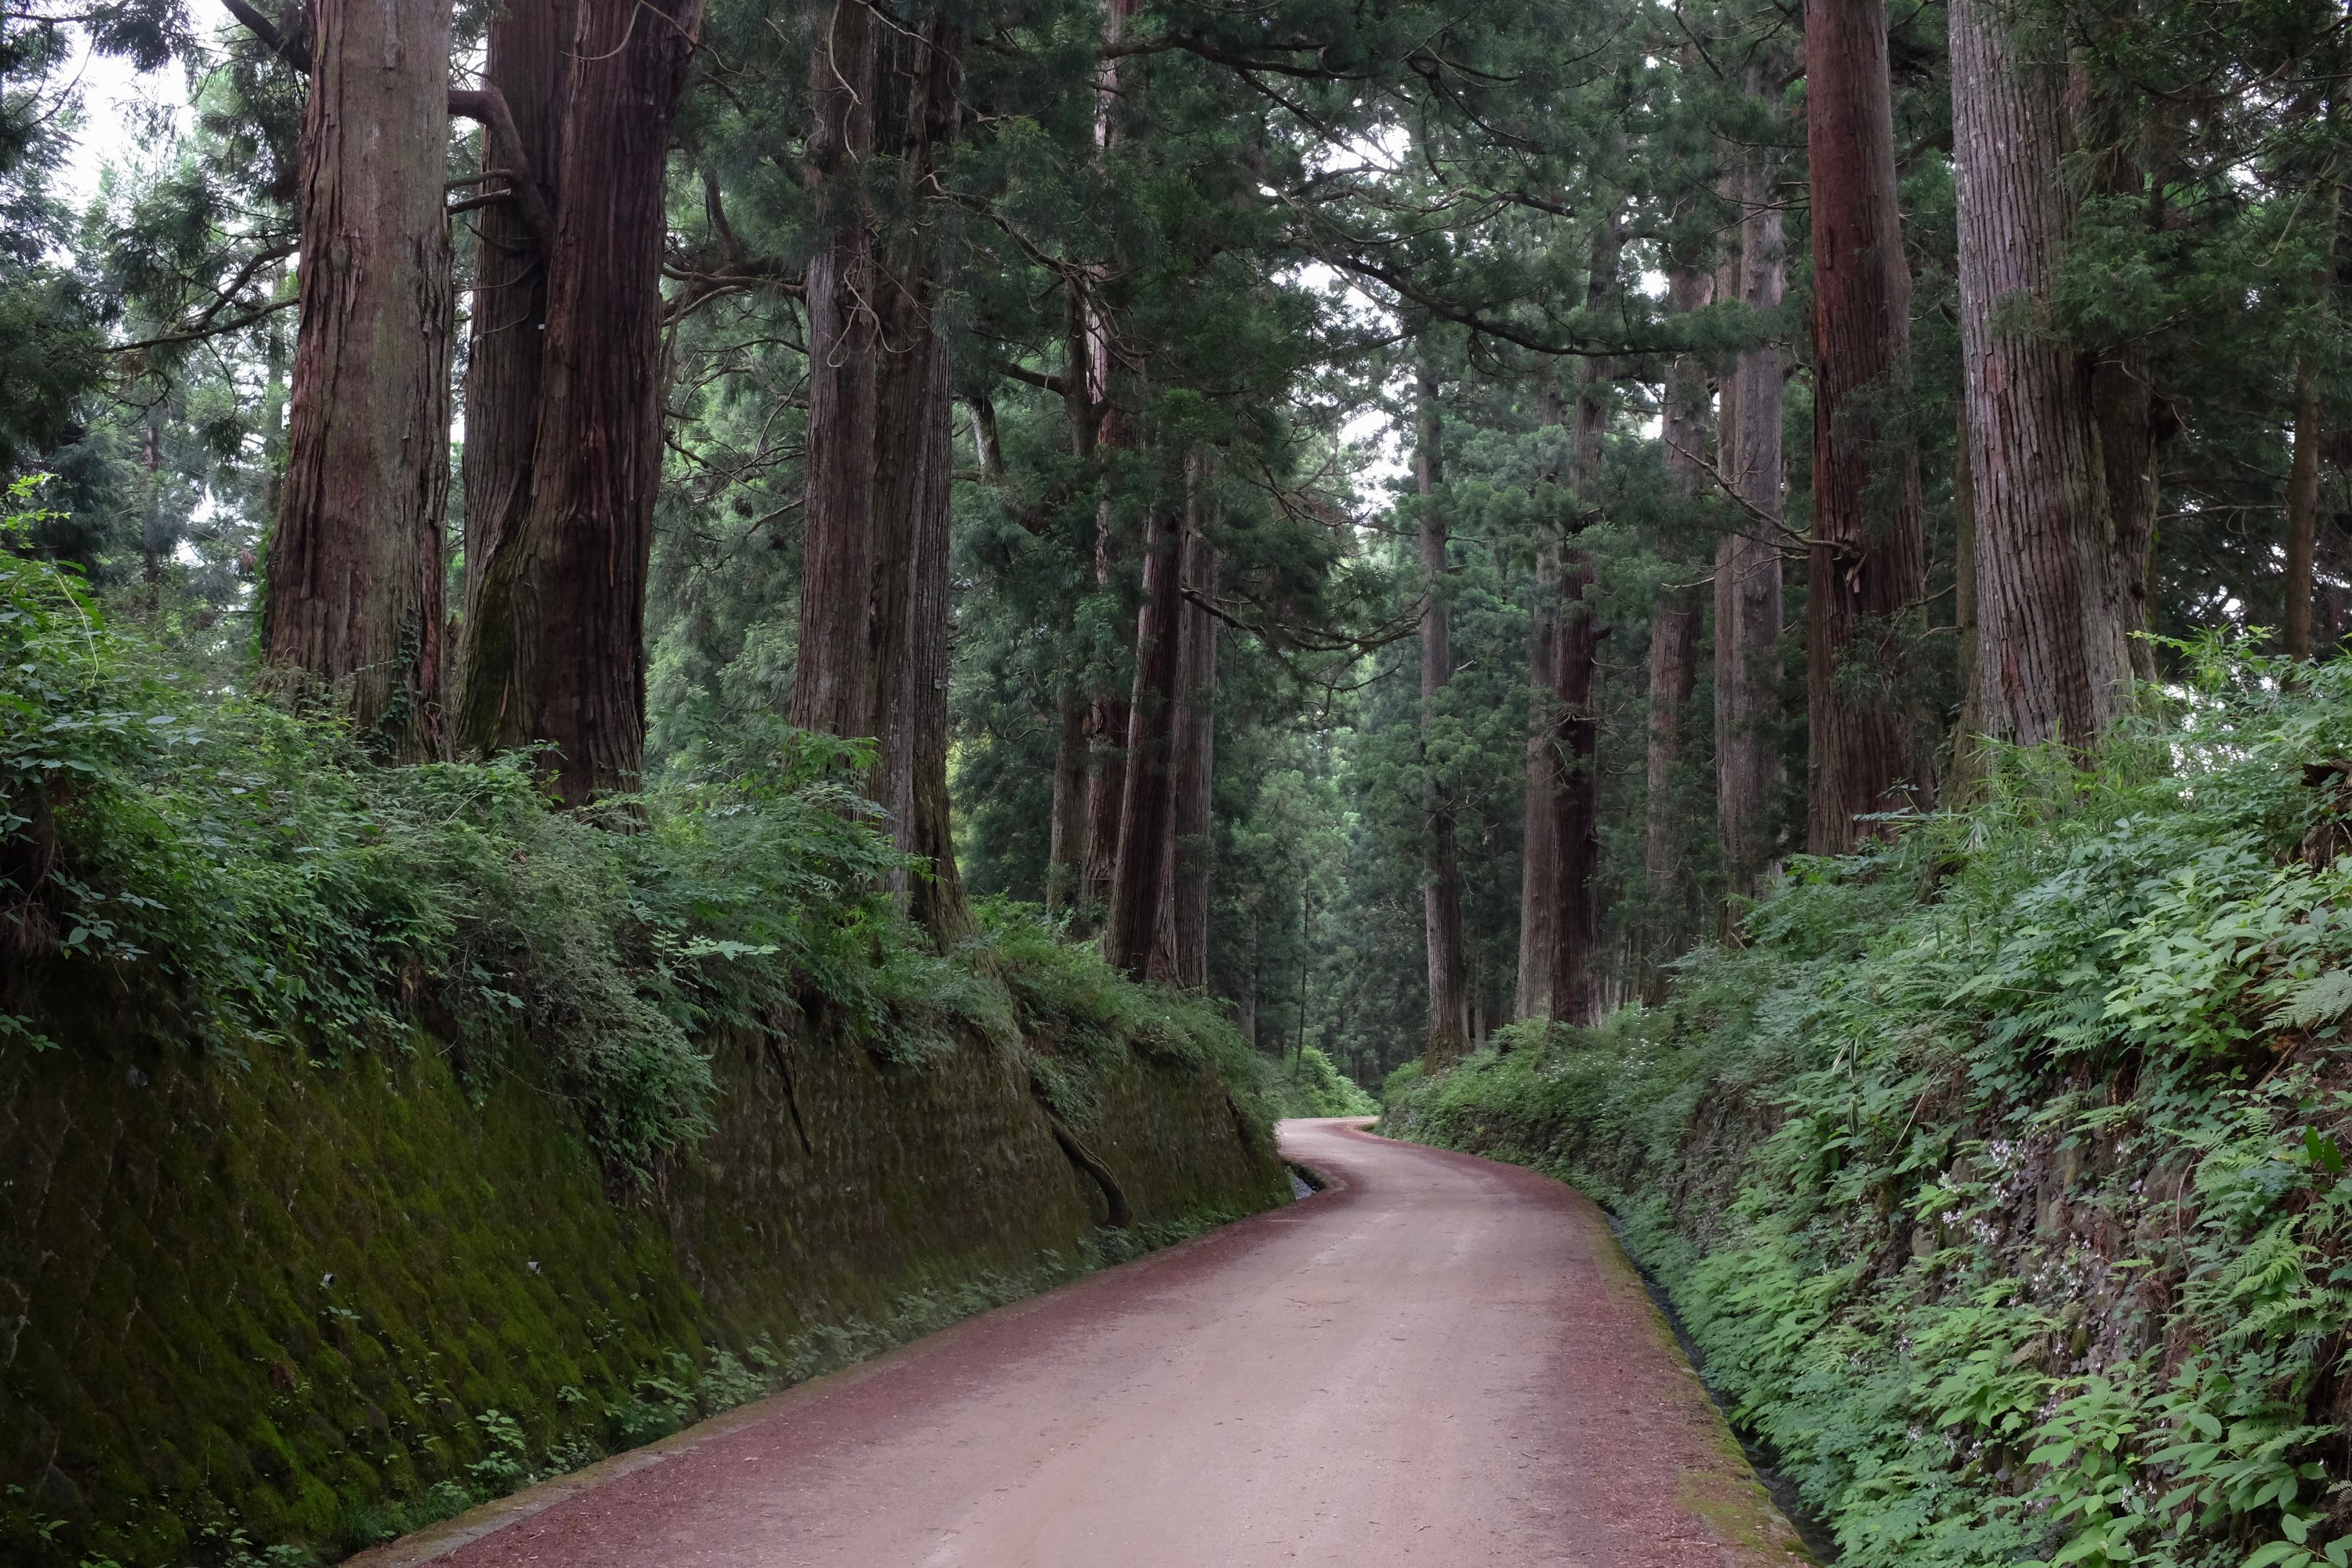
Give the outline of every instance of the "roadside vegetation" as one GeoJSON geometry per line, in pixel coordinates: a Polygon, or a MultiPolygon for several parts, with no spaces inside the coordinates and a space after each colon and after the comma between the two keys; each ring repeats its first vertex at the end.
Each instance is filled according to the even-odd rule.
{"type": "Polygon", "coordinates": [[[2352,676],[2202,646],[2167,721],[2125,723],[2086,766],[2058,751],[1999,754],[1980,805],[1917,819],[1860,856],[1794,861],[1786,884],[1747,915],[1738,942],[1685,959],[1660,1005],[1618,1010],[1591,1029],[1520,1026],[1442,1079],[1404,1068],[1388,1086],[1387,1131],[1533,1164],[1580,1184],[1622,1216],[1628,1246],[1666,1283],[1706,1357],[1706,1375],[1835,1530],[1846,1563],[1928,1568],[2015,1563],[2302,1568],[2347,1560],[2344,1342],[2352,1310],[2352,1189],[2343,1181],[2352,1130],[2352,676]]]}
{"type": "MultiPolygon", "coordinates": [[[[613,1178],[646,1182],[709,1130],[713,1091],[708,1041],[728,1028],[837,1027],[883,1058],[914,1066],[970,1038],[1018,1054],[1040,1098],[1075,1125],[1088,1122],[1099,1074],[1134,1043],[1214,1066],[1255,1125],[1273,1115],[1276,1071],[1205,999],[1128,979],[1023,906],[983,901],[970,936],[943,952],[907,918],[890,883],[927,874],[897,851],[858,790],[868,749],[770,724],[685,750],[653,787],[584,815],[552,810],[527,752],[480,763],[383,766],[343,726],[209,679],[199,662],[109,616],[69,566],[0,552],[0,937],[11,959],[0,982],[0,1038],[34,1051],[64,1048],[50,1016],[121,1006],[132,1026],[204,1050],[296,1052],[328,1064],[415,1047],[419,1028],[454,1047],[466,1072],[496,1072],[505,1051],[541,1051],[613,1178]]],[[[25,480],[4,528],[16,536],[49,521],[25,480]]]]}

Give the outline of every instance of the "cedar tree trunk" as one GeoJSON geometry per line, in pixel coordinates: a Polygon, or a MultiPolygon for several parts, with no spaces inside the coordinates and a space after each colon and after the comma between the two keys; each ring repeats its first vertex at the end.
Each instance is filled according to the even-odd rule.
{"type": "Polygon", "coordinates": [[[2298,359],[2296,377],[2296,420],[2286,500],[2286,529],[2282,626],[2283,652],[2298,660],[2312,657],[2316,531],[2320,495],[2319,455],[2322,410],[2316,357],[2306,350],[2298,359]]]}
{"type": "MultiPolygon", "coordinates": [[[[464,490],[464,626],[478,621],[484,566],[509,548],[528,504],[544,350],[550,258],[518,202],[504,200],[477,210],[474,300],[467,365],[462,473],[464,490]]],[[[546,212],[561,211],[561,195],[551,182],[562,166],[561,137],[574,29],[574,0],[511,0],[492,13],[484,81],[504,98],[529,168],[520,174],[536,182],[546,212]]],[[[480,137],[482,173],[506,169],[510,153],[486,125],[480,137]]]]}
{"type": "Polygon", "coordinates": [[[2046,310],[2064,246],[2070,203],[2059,172],[2065,147],[2061,68],[2020,59],[2004,19],[1987,0],[1954,0],[1950,12],[1964,381],[1976,530],[1979,645],[1986,732],[2011,742],[2090,745],[2125,710],[2133,668],[2120,611],[2119,562],[2110,542],[2107,486],[2087,379],[2076,354],[2022,315],[2046,310]]]}
{"type": "MultiPolygon", "coordinates": [[[[1652,605],[1645,780],[1644,864],[1648,898],[1648,951],[1643,955],[1646,984],[1654,988],[1662,965],[1686,941],[1686,858],[1682,847],[1682,823],[1675,797],[1685,710],[1695,689],[1699,614],[1694,587],[1669,585],[1656,591],[1652,605]]],[[[1692,501],[1706,492],[1709,407],[1706,374],[1696,354],[1678,355],[1668,372],[1663,413],[1664,464],[1672,493],[1692,501]]],[[[1680,267],[1669,278],[1669,310],[1685,313],[1706,308],[1712,293],[1712,277],[1696,267],[1680,267]]]]}
{"type": "MultiPolygon", "coordinates": [[[[1785,354],[1779,343],[1768,342],[1739,352],[1725,387],[1720,420],[1721,468],[1744,514],[1718,545],[1716,561],[1714,670],[1717,833],[1727,892],[1737,900],[1755,897],[1775,856],[1775,809],[1784,785],[1783,765],[1771,731],[1778,709],[1778,648],[1783,627],[1783,559],[1771,522],[1782,516],[1785,354]]],[[[1785,288],[1785,245],[1781,215],[1773,203],[1772,163],[1759,154],[1743,161],[1736,186],[1742,213],[1737,288],[1739,300],[1759,312],[1779,310],[1785,288]]]]}
{"type": "Polygon", "coordinates": [[[476,564],[458,732],[467,750],[485,752],[544,742],[556,748],[554,785],[571,805],[640,787],[644,753],[645,596],[662,454],[661,265],[669,129],[700,17],[699,0],[579,0],[564,102],[554,231],[527,502],[518,525],[476,564]]]}
{"type": "Polygon", "coordinates": [[[303,245],[287,468],[269,555],[260,637],[266,663],[329,689],[357,731],[387,758],[418,761],[438,752],[443,592],[442,532],[447,487],[450,358],[455,330],[449,237],[443,204],[446,175],[451,12],[446,0],[396,6],[317,0],[297,200],[303,245]]]}
{"type": "MultiPolygon", "coordinates": [[[[1172,815],[1172,735],[1180,651],[1181,523],[1166,516],[1166,507],[1155,505],[1150,513],[1145,543],[1143,597],[1137,621],[1136,665],[1129,710],[1117,861],[1110,894],[1105,952],[1111,964],[1137,978],[1145,977],[1167,884],[1168,847],[1172,815]]],[[[1197,486],[1197,457],[1187,462],[1188,510],[1197,486]]]]}
{"type": "Polygon", "coordinates": [[[1213,805],[1217,622],[1192,595],[1213,601],[1218,572],[1217,552],[1200,524],[1203,509],[1196,504],[1180,552],[1180,580],[1184,597],[1179,607],[1180,647],[1173,736],[1172,802],[1167,858],[1169,887],[1162,902],[1151,965],[1152,974],[1191,990],[1203,990],[1208,984],[1209,885],[1214,849],[1213,805]]]}
{"type": "Polygon", "coordinates": [[[1423,1057],[1431,1069],[1444,1069],[1466,1053],[1467,1005],[1461,874],[1455,832],[1455,807],[1429,758],[1429,740],[1453,672],[1450,619],[1444,580],[1449,574],[1446,538],[1436,492],[1443,481],[1442,426],[1435,374],[1424,339],[1417,369],[1417,431],[1416,481],[1419,498],[1418,542],[1423,605],[1419,631],[1423,829],[1423,884],[1428,1011],[1423,1057]]]}
{"type": "Polygon", "coordinates": [[[1804,21],[1815,276],[1814,542],[1808,552],[1807,640],[1809,849],[1817,854],[1844,854],[1876,829],[1856,818],[1897,808],[1914,799],[1919,776],[1905,697],[1909,637],[1902,620],[1924,597],[1926,555],[1916,446],[1900,432],[1902,403],[1908,392],[1910,278],[1903,247],[1895,162],[1885,14],[1882,0],[1809,0],[1804,21]]]}

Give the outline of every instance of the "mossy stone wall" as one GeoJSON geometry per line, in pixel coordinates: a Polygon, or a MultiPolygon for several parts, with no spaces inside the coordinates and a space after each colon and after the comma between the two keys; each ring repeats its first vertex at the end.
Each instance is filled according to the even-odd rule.
{"type": "MultiPolygon", "coordinates": [[[[919,1068],[891,1066],[838,1037],[733,1035],[718,1043],[719,1126],[656,1192],[611,1192],[566,1103],[521,1062],[460,1078],[437,1043],[324,1065],[283,1046],[254,1048],[247,1061],[106,1034],[93,1013],[90,1036],[49,1051],[0,1046],[0,1561],[30,1564],[231,1563],[286,1545],[328,1556],[383,1531],[496,1484],[503,1463],[584,1458],[689,1415],[713,1368],[790,1366],[792,1345],[847,1322],[906,1319],[908,1298],[1055,1277],[1088,1255],[1102,1199],[1061,1151],[1013,1054],[974,1042],[919,1068]],[[491,1411],[520,1424],[500,1444],[491,1411]]],[[[1141,1226],[1279,1203],[1288,1186],[1264,1131],[1248,1129],[1208,1068],[1131,1051],[1113,1070],[1085,1138],[1118,1177],[1141,1226]]]]}

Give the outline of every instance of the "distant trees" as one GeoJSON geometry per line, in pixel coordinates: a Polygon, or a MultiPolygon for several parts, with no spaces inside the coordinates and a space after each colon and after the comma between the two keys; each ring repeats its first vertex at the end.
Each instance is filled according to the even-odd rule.
{"type": "MultiPolygon", "coordinates": [[[[1941,13],[1836,0],[1788,8],[1292,4],[1250,15],[1075,0],[1014,15],[906,3],[513,0],[487,15],[322,0],[286,24],[234,0],[245,33],[168,153],[127,166],[79,221],[53,191],[64,132],[37,93],[0,101],[0,352],[22,396],[0,419],[11,462],[55,468],[75,504],[21,544],[82,560],[164,636],[195,625],[224,680],[250,648],[391,762],[528,751],[564,806],[625,796],[670,770],[773,768],[797,729],[871,743],[859,787],[909,863],[888,891],[944,947],[974,931],[979,894],[1034,898],[1125,970],[1219,994],[1265,1043],[1442,1067],[1512,1018],[1582,1022],[1660,986],[1689,942],[1727,939],[1796,852],[1844,853],[1972,784],[1978,738],[2094,748],[2176,658],[2159,640],[2272,619],[2284,650],[2321,658],[2352,617],[2339,195],[2347,53],[2331,9],[1956,2],[1941,13]],[[1377,408],[1416,470],[1382,487],[1349,448],[1377,408]]],[[[89,19],[43,3],[0,18],[6,59],[60,68],[89,19]]],[[[203,44],[143,0],[97,43],[152,64],[203,44]]]]}

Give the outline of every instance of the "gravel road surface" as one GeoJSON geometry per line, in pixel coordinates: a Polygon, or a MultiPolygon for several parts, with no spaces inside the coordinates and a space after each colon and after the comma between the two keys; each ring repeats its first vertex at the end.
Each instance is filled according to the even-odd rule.
{"type": "Polygon", "coordinates": [[[1274,1565],[1683,1568],[1780,1568],[1808,1561],[1762,1491],[1594,1206],[1561,1184],[1513,1166],[1374,1138],[1348,1121],[1289,1121],[1281,1130],[1287,1154],[1336,1178],[1332,1190],[967,1324],[362,1558],[373,1568],[435,1561],[464,1568],[1270,1568],[1274,1565]]]}

